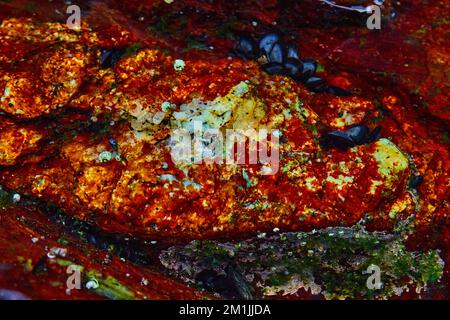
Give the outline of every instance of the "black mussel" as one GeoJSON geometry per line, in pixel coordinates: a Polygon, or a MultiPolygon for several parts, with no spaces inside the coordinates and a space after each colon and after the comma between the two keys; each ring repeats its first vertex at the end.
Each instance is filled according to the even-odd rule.
{"type": "Polygon", "coordinates": [[[300,55],[299,57],[298,49],[292,44],[287,44],[285,47],[285,57],[287,58],[291,58],[295,59],[300,60],[300,55]]]}
{"type": "MultiPolygon", "coordinates": [[[[328,92],[328,86],[324,83],[326,82],[324,82],[319,85],[312,88],[310,88],[310,90],[316,93],[324,93],[328,92]]],[[[313,76],[312,78],[314,78],[313,76]]]]}
{"type": "Polygon", "coordinates": [[[324,92],[338,96],[350,96],[351,94],[350,92],[344,89],[334,86],[326,86],[325,88],[324,86],[323,92],[324,92]]]}
{"type": "Polygon", "coordinates": [[[381,126],[378,126],[370,132],[366,137],[364,143],[371,143],[377,141],[381,136],[381,126]]]}
{"type": "Polygon", "coordinates": [[[249,60],[256,59],[257,57],[257,50],[255,41],[250,37],[246,36],[240,36],[234,48],[233,53],[240,58],[245,60],[249,60]]]}
{"type": "Polygon", "coordinates": [[[303,60],[303,76],[305,79],[306,81],[309,77],[313,76],[316,71],[317,67],[317,63],[315,60],[311,59],[307,59],[303,60]]]}
{"type": "Polygon", "coordinates": [[[284,64],[284,66],[288,75],[290,76],[295,80],[300,80],[302,73],[303,69],[303,65],[301,61],[297,59],[293,58],[286,58],[284,64]]]}
{"type": "Polygon", "coordinates": [[[312,91],[316,93],[328,93],[337,96],[350,96],[351,94],[350,92],[344,89],[337,87],[333,86],[329,86],[324,84],[324,85],[317,87],[313,88],[312,91]]]}
{"type": "Polygon", "coordinates": [[[322,138],[319,144],[323,147],[332,147],[344,150],[355,146],[355,144],[352,138],[345,132],[335,130],[337,131],[332,131],[325,134],[322,138]]]}
{"type": "Polygon", "coordinates": [[[378,127],[371,131],[370,131],[368,127],[364,125],[355,125],[344,131],[339,131],[337,130],[329,132],[322,136],[320,143],[322,147],[333,147],[341,149],[347,149],[353,147],[357,145],[367,144],[375,141],[379,139],[381,135],[381,127],[378,127]]]}
{"type": "Polygon", "coordinates": [[[103,49],[101,50],[100,59],[100,63],[102,68],[105,69],[114,67],[115,65],[125,53],[127,49],[121,48],[115,48],[111,49],[103,49]]]}
{"type": "Polygon", "coordinates": [[[271,75],[283,75],[286,73],[286,69],[285,68],[281,63],[273,62],[269,62],[269,63],[262,65],[263,70],[267,73],[271,75]]]}
{"type": "Polygon", "coordinates": [[[367,126],[363,125],[355,125],[346,130],[345,132],[349,138],[353,140],[356,145],[362,144],[366,142],[366,138],[369,132],[369,130],[367,126]]]}
{"type": "Polygon", "coordinates": [[[321,88],[325,83],[324,79],[317,77],[310,77],[305,81],[305,85],[307,88],[312,90],[316,88],[321,88]]]}
{"type": "Polygon", "coordinates": [[[278,42],[280,42],[281,36],[276,33],[272,32],[267,34],[263,35],[259,41],[258,46],[261,51],[267,55],[269,54],[272,49],[273,45],[278,42]]]}
{"type": "Polygon", "coordinates": [[[267,56],[268,63],[269,62],[274,62],[281,63],[283,62],[284,54],[283,48],[280,42],[275,42],[277,43],[274,43],[267,56]]]}

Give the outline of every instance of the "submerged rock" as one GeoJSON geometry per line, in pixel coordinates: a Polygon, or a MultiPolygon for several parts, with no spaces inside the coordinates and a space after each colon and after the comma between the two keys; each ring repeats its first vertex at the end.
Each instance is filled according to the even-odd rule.
{"type": "Polygon", "coordinates": [[[364,298],[377,299],[384,299],[415,289],[417,293],[426,291],[428,285],[437,283],[443,274],[444,263],[436,250],[424,252],[407,251],[401,235],[396,233],[370,232],[358,225],[351,228],[343,227],[333,227],[311,232],[291,232],[257,237],[241,241],[220,242],[216,241],[194,241],[184,246],[174,246],[164,251],[159,258],[165,267],[186,282],[214,292],[215,288],[198,281],[198,276],[208,270],[209,274],[227,275],[229,266],[234,265],[234,270],[240,270],[241,274],[235,286],[241,285],[248,286],[259,296],[294,295],[302,289],[313,295],[319,294],[328,299],[364,298]],[[379,279],[376,273],[379,269],[379,279]]]}

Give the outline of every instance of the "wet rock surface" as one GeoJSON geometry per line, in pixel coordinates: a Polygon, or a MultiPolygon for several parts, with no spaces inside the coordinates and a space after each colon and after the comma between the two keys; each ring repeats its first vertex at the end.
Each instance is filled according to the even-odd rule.
{"type": "MultiPolygon", "coordinates": [[[[448,298],[450,233],[449,229],[448,92],[447,5],[444,1],[410,1],[406,3],[383,1],[381,30],[366,30],[366,15],[326,5],[318,1],[265,1],[257,11],[251,1],[206,2],[202,1],[165,2],[151,1],[81,1],[82,30],[67,30],[64,2],[31,3],[22,0],[0,3],[0,111],[0,177],[9,194],[0,193],[1,203],[10,203],[1,212],[2,242],[0,264],[0,296],[7,299],[42,298],[201,298],[199,294],[160,275],[170,270],[170,275],[225,298],[281,297],[372,298],[448,298]],[[168,150],[148,148],[168,135],[162,127],[184,123],[171,115],[225,98],[233,87],[247,80],[257,86],[251,97],[266,103],[266,115],[254,117],[266,124],[281,115],[283,156],[278,179],[259,179],[253,167],[236,172],[208,168],[194,171],[188,179],[174,167],[165,165],[168,150]],[[87,282],[97,280],[102,286],[98,292],[86,290],[69,296],[64,292],[65,266],[44,259],[50,248],[66,249],[71,261],[88,266],[86,251],[90,257],[110,253],[114,264],[100,267],[101,257],[90,265],[87,282]],[[240,43],[241,57],[227,57],[242,35],[257,39],[274,32],[281,34],[286,45],[271,46],[266,53],[272,61],[261,70],[259,61],[244,61],[257,56],[251,39],[240,43]],[[389,274],[381,291],[366,291],[359,267],[377,258],[376,254],[385,258],[378,261],[389,274]],[[65,225],[64,218],[48,221],[36,205],[53,208],[77,223],[65,225]],[[332,131],[346,148],[322,148],[319,139],[332,131]],[[76,230],[68,245],[57,244],[56,233],[76,230]],[[392,229],[413,217],[407,238],[392,229]],[[307,72],[308,78],[295,84],[285,73],[295,75],[307,72]],[[154,295],[138,286],[141,281],[158,286],[154,295]],[[220,182],[204,183],[199,193],[198,185],[212,175],[221,176],[220,182]],[[368,214],[364,230],[350,227],[368,214]],[[192,256],[203,246],[212,248],[208,255],[192,256]],[[185,236],[180,246],[170,248],[173,238],[185,236]],[[202,200],[209,200],[215,212],[204,211],[202,200]],[[180,201],[165,198],[166,185],[180,201]],[[329,237],[327,230],[343,232],[340,236],[329,237]],[[270,249],[269,238],[283,254],[270,249]],[[298,235],[308,240],[303,251],[298,235]],[[182,256],[185,262],[179,272],[175,271],[182,256]],[[139,266],[119,261],[125,256],[139,266]],[[53,240],[32,242],[41,235],[53,240]],[[200,236],[212,239],[185,243],[200,236]],[[161,259],[167,270],[162,269],[157,258],[162,249],[161,259]],[[156,237],[160,246],[148,251],[156,237]],[[164,175],[168,169],[179,181],[164,175]],[[172,295],[172,288],[180,288],[180,295],[172,295]],[[334,285],[347,281],[358,285],[334,285]],[[344,262],[336,259],[338,254],[346,257],[344,262]],[[317,263],[318,256],[330,264],[317,263]],[[228,199],[237,199],[230,207],[228,199]],[[22,205],[28,194],[30,202],[22,205]]],[[[59,249],[49,255],[67,252],[59,249]]]]}

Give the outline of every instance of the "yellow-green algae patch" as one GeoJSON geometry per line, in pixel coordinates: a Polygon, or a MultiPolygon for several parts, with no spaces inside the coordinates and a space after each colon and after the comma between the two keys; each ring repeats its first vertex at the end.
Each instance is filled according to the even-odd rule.
{"type": "Polygon", "coordinates": [[[378,171],[382,178],[386,179],[388,184],[392,184],[394,179],[402,172],[408,169],[409,165],[408,158],[399,150],[397,146],[388,139],[382,138],[374,144],[375,148],[373,155],[378,164],[378,171]]]}

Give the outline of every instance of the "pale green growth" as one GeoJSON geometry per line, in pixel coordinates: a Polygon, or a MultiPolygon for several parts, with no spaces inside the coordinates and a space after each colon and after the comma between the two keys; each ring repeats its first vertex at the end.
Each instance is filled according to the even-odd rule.
{"type": "Polygon", "coordinates": [[[112,158],[113,156],[111,152],[107,151],[104,151],[100,153],[98,157],[98,161],[101,162],[109,162],[112,158]]]}
{"type": "Polygon", "coordinates": [[[161,108],[163,112],[169,112],[174,106],[175,105],[170,102],[166,101],[161,104],[161,108]]]}
{"type": "Polygon", "coordinates": [[[186,64],[185,61],[184,61],[180,59],[176,59],[173,65],[175,70],[177,71],[181,71],[185,68],[186,64]]]}

